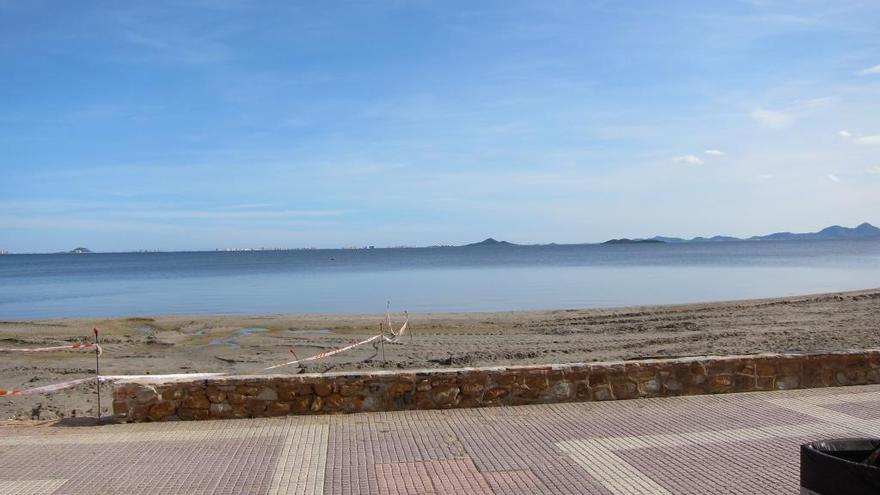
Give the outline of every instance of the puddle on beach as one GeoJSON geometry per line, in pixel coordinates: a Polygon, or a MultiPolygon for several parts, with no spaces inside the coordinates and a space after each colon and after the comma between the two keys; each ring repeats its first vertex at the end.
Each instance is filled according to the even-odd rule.
{"type": "MultiPolygon", "coordinates": [[[[235,335],[226,339],[215,339],[210,341],[208,345],[215,346],[226,345],[233,349],[240,349],[241,345],[236,342],[236,339],[257,333],[261,333],[270,332],[270,329],[258,327],[249,327],[238,330],[235,335]]],[[[204,331],[199,331],[203,334],[204,334],[204,331]]]]}
{"type": "Polygon", "coordinates": [[[288,333],[300,335],[301,334],[331,334],[335,332],[330,329],[323,328],[315,329],[295,329],[291,328],[287,330],[288,333]]]}

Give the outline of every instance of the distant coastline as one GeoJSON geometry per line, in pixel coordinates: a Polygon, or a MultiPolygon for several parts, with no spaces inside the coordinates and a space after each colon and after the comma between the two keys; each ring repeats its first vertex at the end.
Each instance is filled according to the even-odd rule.
{"type": "MultiPolygon", "coordinates": [[[[601,242],[561,244],[557,243],[535,244],[518,244],[489,237],[483,241],[460,245],[400,246],[378,247],[371,245],[360,247],[318,248],[311,247],[299,248],[232,248],[186,251],[143,250],[111,252],[115,254],[143,253],[208,252],[231,252],[290,251],[315,250],[358,250],[391,249],[448,248],[518,247],[524,247],[594,245],[662,244],[699,243],[779,241],[880,239],[880,228],[866,222],[852,228],[836,225],[827,227],[819,231],[806,233],[779,232],[742,238],[730,236],[718,235],[707,237],[682,238],[657,235],[649,238],[616,238],[601,242]]],[[[27,254],[91,254],[100,253],[84,247],[78,247],[69,251],[46,253],[35,252],[27,253],[16,253],[6,250],[0,250],[0,255],[27,254]]]]}

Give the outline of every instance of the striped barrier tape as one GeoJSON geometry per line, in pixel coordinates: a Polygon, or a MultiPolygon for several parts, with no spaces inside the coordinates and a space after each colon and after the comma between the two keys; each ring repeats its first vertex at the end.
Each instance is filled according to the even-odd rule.
{"type": "Polygon", "coordinates": [[[146,375],[106,375],[98,377],[89,377],[70,380],[54,384],[26,389],[0,389],[0,396],[22,396],[35,394],[50,393],[66,389],[71,388],[97,380],[102,383],[128,379],[135,379],[142,381],[153,379],[157,381],[165,381],[177,379],[207,378],[221,376],[225,373],[190,373],[188,374],[146,375]]]}
{"type": "Polygon", "coordinates": [[[0,353],[34,353],[45,352],[68,351],[89,351],[96,350],[99,354],[102,354],[103,350],[100,345],[94,344],[90,342],[81,343],[77,343],[69,345],[37,348],[0,348],[0,353]]]}
{"type": "Polygon", "coordinates": [[[337,354],[341,353],[372,342],[381,338],[390,343],[397,343],[406,331],[408,324],[408,313],[406,313],[406,319],[399,330],[396,332],[391,327],[390,312],[386,314],[386,318],[393,337],[389,338],[382,333],[375,335],[364,340],[351,345],[317,354],[310,357],[291,361],[274,365],[263,369],[265,371],[279,368],[301,363],[315,361],[337,354]]]}
{"type": "Polygon", "coordinates": [[[317,354],[313,356],[284,363],[274,365],[263,369],[264,370],[270,370],[295,364],[306,362],[314,361],[334,355],[357,347],[379,339],[382,335],[380,333],[369,338],[354,344],[348,346],[317,354]]]}
{"type": "MultiPolygon", "coordinates": [[[[70,380],[64,382],[26,389],[0,389],[0,396],[19,396],[43,393],[51,393],[70,388],[93,381],[106,382],[129,379],[164,381],[178,379],[190,379],[196,377],[217,377],[229,375],[227,373],[187,373],[182,374],[150,375],[111,375],[70,380]]],[[[395,331],[392,324],[389,310],[386,314],[386,322],[393,337],[387,337],[384,332],[347,346],[327,351],[308,357],[274,365],[261,369],[266,371],[296,364],[315,361],[351,350],[358,347],[380,339],[390,343],[398,343],[408,328],[408,313],[405,311],[405,320],[399,330],[395,331]]],[[[65,350],[96,350],[100,356],[103,351],[100,345],[88,343],[42,348],[20,349],[8,349],[0,348],[0,352],[45,352],[65,350]]]]}

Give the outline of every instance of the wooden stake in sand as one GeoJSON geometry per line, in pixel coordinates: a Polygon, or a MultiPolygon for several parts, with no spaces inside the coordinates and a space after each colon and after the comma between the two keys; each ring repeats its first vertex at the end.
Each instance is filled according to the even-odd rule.
{"type": "Polygon", "coordinates": [[[96,381],[97,403],[97,424],[100,425],[101,423],[101,405],[100,382],[100,378],[99,359],[100,355],[99,348],[99,331],[97,327],[94,327],[93,330],[95,336],[95,340],[96,372],[96,381]]]}

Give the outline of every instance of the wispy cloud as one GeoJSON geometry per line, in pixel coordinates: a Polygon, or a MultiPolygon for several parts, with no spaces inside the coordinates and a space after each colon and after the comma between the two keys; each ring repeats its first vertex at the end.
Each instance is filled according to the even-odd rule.
{"type": "Polygon", "coordinates": [[[869,174],[876,175],[880,175],[880,165],[875,165],[877,166],[870,167],[865,171],[869,174]]]}
{"type": "Polygon", "coordinates": [[[758,178],[761,180],[770,180],[774,178],[775,176],[772,174],[768,174],[762,174],[758,175],[758,178]]]}
{"type": "Polygon", "coordinates": [[[760,106],[751,111],[750,116],[753,120],[761,126],[768,129],[775,130],[783,129],[789,127],[799,120],[832,108],[840,101],[836,95],[819,97],[799,99],[786,104],[778,105],[772,109],[760,106]]]}
{"type": "Polygon", "coordinates": [[[852,137],[852,133],[846,130],[840,130],[838,133],[838,135],[845,138],[849,138],[852,137]]]}
{"type": "Polygon", "coordinates": [[[785,112],[767,109],[760,107],[755,109],[750,113],[750,117],[757,123],[763,127],[776,130],[785,128],[789,126],[794,122],[795,118],[793,115],[785,112]]]}
{"type": "Polygon", "coordinates": [[[835,182],[835,183],[840,182],[840,178],[833,174],[828,174],[827,177],[830,181],[835,182]]]}
{"type": "Polygon", "coordinates": [[[859,75],[876,75],[880,74],[880,64],[860,70],[856,73],[859,75]]]}
{"type": "Polygon", "coordinates": [[[693,155],[683,155],[681,156],[673,157],[673,161],[677,163],[685,163],[691,165],[700,165],[704,163],[702,159],[697,156],[693,155]]]}
{"type": "Polygon", "coordinates": [[[855,139],[855,142],[859,144],[880,145],[880,135],[863,135],[865,136],[860,136],[855,139]]]}
{"type": "Polygon", "coordinates": [[[725,152],[715,149],[708,149],[703,151],[706,155],[715,156],[721,156],[725,155],[725,152]]]}

